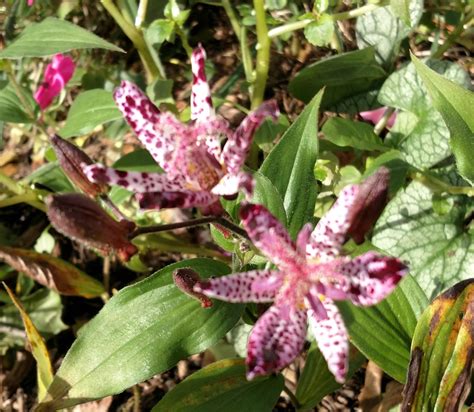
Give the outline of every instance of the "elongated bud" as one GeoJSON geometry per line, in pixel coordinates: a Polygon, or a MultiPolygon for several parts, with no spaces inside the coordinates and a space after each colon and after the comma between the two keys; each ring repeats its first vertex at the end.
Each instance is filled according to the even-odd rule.
{"type": "Polygon", "coordinates": [[[94,183],[90,181],[84,173],[81,167],[82,163],[88,165],[93,164],[93,162],[86,153],[68,141],[63,139],[57,135],[54,135],[50,140],[57,157],[59,163],[61,167],[70,180],[82,191],[88,195],[94,197],[107,192],[108,188],[106,184],[100,183],[94,183]]]}
{"type": "Polygon", "coordinates": [[[208,308],[212,306],[212,301],[208,297],[201,293],[193,290],[195,284],[201,280],[199,274],[190,268],[183,268],[181,269],[177,269],[173,274],[173,280],[176,287],[189,296],[201,302],[201,306],[204,308],[208,308]]]}
{"type": "Polygon", "coordinates": [[[363,243],[365,239],[365,235],[370,231],[382,212],[388,201],[388,191],[390,180],[390,171],[385,167],[380,167],[378,171],[369,177],[362,183],[358,187],[357,196],[350,213],[349,220],[351,223],[347,233],[347,237],[352,237],[357,244],[363,243]]]}
{"type": "Polygon", "coordinates": [[[97,249],[103,253],[108,254],[113,251],[117,253],[121,260],[127,261],[139,250],[129,241],[128,236],[135,227],[134,223],[125,220],[118,222],[111,217],[95,202],[91,199],[81,194],[71,193],[72,194],[51,195],[45,200],[48,207],[47,213],[50,221],[56,230],[64,235],[89,247],[97,249]]]}

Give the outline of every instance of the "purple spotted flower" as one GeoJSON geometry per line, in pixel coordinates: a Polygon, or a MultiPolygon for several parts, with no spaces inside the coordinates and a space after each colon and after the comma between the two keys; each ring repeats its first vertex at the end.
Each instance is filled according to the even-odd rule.
{"type": "Polygon", "coordinates": [[[252,241],[280,270],[257,270],[201,281],[193,289],[208,296],[231,302],[275,302],[259,319],[249,336],[247,362],[248,379],[280,370],[291,363],[303,348],[308,323],[329,368],[339,383],[344,381],[348,366],[348,337],[342,318],[333,300],[350,300],[357,305],[371,305],[380,301],[390,293],[407,271],[407,267],[397,259],[370,252],[355,258],[341,255],[342,246],[351,223],[350,213],[360,187],[353,184],[344,189],[333,207],[320,221],[314,230],[308,224],[301,230],[294,244],[287,231],[275,217],[261,205],[246,204],[241,210],[242,222],[252,241]]]}
{"type": "Polygon", "coordinates": [[[192,65],[193,79],[191,98],[191,124],[183,124],[172,114],[168,112],[161,113],[136,85],[124,81],[114,94],[115,101],[127,121],[137,136],[164,171],[165,174],[116,171],[98,164],[84,168],[88,178],[95,182],[117,184],[135,192],[141,208],[148,209],[175,207],[207,207],[216,203],[220,196],[233,196],[241,190],[248,195],[253,191],[253,180],[251,175],[241,170],[249,150],[254,132],[264,119],[269,116],[276,118],[279,113],[275,100],[264,102],[259,108],[249,114],[234,132],[230,131],[227,122],[216,115],[212,105],[210,91],[204,70],[205,56],[204,49],[199,46],[193,53],[191,61],[192,65]],[[226,137],[227,140],[222,150],[220,140],[226,137]]]}

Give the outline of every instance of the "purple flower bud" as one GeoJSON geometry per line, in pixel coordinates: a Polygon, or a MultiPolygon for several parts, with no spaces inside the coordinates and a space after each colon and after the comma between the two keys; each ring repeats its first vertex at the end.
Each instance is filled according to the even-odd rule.
{"type": "Polygon", "coordinates": [[[55,134],[51,139],[51,143],[57,157],[59,163],[65,173],[72,182],[82,191],[88,195],[94,197],[104,193],[108,190],[108,186],[103,183],[95,183],[89,180],[83,171],[81,165],[89,165],[93,163],[89,156],[76,146],[55,134]]]}
{"type": "Polygon", "coordinates": [[[378,171],[369,177],[362,183],[358,186],[357,195],[349,214],[349,218],[350,226],[347,232],[347,237],[352,237],[357,244],[363,243],[365,239],[365,235],[370,231],[385,207],[388,200],[388,190],[390,179],[390,171],[385,167],[380,167],[378,171]]]}
{"type": "Polygon", "coordinates": [[[201,302],[201,306],[204,308],[209,308],[213,305],[211,300],[206,296],[199,292],[195,292],[193,289],[196,284],[201,280],[199,274],[190,268],[182,268],[176,270],[173,274],[173,280],[176,287],[189,296],[201,302]]]}
{"type": "Polygon", "coordinates": [[[108,254],[113,251],[116,252],[120,259],[127,262],[138,250],[129,240],[128,236],[135,227],[134,223],[124,220],[117,222],[110,216],[93,200],[81,194],[73,193],[69,194],[51,195],[45,200],[48,207],[47,214],[54,228],[60,233],[89,247],[94,248],[103,253],[108,254]]]}

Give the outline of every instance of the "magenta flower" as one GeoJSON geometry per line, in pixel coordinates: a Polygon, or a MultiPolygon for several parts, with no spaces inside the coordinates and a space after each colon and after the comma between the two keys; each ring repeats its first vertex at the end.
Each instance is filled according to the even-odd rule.
{"type": "MultiPolygon", "coordinates": [[[[370,122],[374,125],[378,123],[385,113],[387,109],[387,107],[381,107],[381,108],[369,111],[360,112],[359,115],[365,120],[370,122]]],[[[388,127],[386,128],[390,128],[394,125],[397,115],[395,111],[389,118],[386,125],[388,127]]]]}
{"type": "Polygon", "coordinates": [[[74,61],[70,57],[58,54],[52,58],[52,62],[47,65],[44,75],[44,79],[43,82],[34,95],[36,101],[42,110],[49,106],[55,97],[60,94],[61,91],[72,77],[75,69],[74,61]]]}
{"type": "Polygon", "coordinates": [[[248,379],[280,370],[292,362],[303,348],[308,323],[329,368],[338,382],[343,382],[348,368],[348,339],[343,320],[333,300],[350,299],[355,305],[373,305],[387,296],[406,273],[407,267],[398,259],[369,252],[355,258],[341,255],[342,245],[350,225],[350,211],[359,189],[356,184],[345,188],[332,208],[320,221],[313,232],[309,224],[300,231],[295,244],[280,222],[261,205],[246,204],[241,210],[242,222],[252,241],[280,270],[256,270],[198,282],[194,290],[208,296],[231,302],[274,302],[255,324],[248,341],[247,374],[248,379]]]}
{"type": "Polygon", "coordinates": [[[35,0],[27,0],[27,4],[28,6],[32,6],[33,5],[35,0]]]}
{"type": "Polygon", "coordinates": [[[191,98],[191,124],[183,124],[172,114],[168,112],[161,113],[136,85],[124,81],[114,94],[116,103],[137,136],[166,174],[116,171],[98,164],[84,168],[89,179],[95,182],[117,184],[134,192],[142,209],[178,207],[182,208],[195,207],[207,207],[219,200],[219,196],[233,196],[241,189],[248,195],[253,191],[253,180],[250,174],[241,171],[250,147],[254,132],[267,116],[276,118],[279,113],[275,100],[266,102],[249,114],[235,131],[231,132],[226,121],[216,115],[212,106],[210,91],[204,70],[205,56],[204,49],[199,46],[193,53],[191,61],[192,65],[193,79],[191,98]],[[227,141],[222,150],[220,142],[221,137],[227,137],[227,141]]]}

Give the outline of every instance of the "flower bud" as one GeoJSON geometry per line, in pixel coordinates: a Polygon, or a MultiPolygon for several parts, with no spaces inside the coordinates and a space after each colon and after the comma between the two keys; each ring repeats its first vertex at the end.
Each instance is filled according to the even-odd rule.
{"type": "Polygon", "coordinates": [[[139,250],[129,241],[128,236],[135,227],[134,223],[124,220],[117,222],[110,216],[95,202],[91,199],[81,194],[73,193],[69,194],[51,195],[45,200],[48,207],[47,214],[53,226],[56,230],[64,235],[89,247],[94,248],[103,253],[108,254],[113,251],[117,253],[120,259],[126,261],[139,250]]]}
{"type": "Polygon", "coordinates": [[[365,236],[371,229],[381,214],[387,203],[388,199],[388,191],[390,180],[390,171],[385,167],[380,167],[376,172],[359,185],[356,199],[350,213],[349,220],[351,224],[346,235],[353,238],[356,244],[360,244],[364,242],[365,236]]]}
{"type": "Polygon", "coordinates": [[[208,297],[201,293],[193,290],[195,284],[201,280],[199,274],[190,268],[181,268],[173,272],[173,280],[176,287],[189,296],[201,302],[201,306],[204,308],[210,308],[212,305],[212,301],[208,297]]]}
{"type": "Polygon", "coordinates": [[[83,192],[92,197],[105,193],[108,189],[107,185],[102,183],[94,183],[89,180],[83,171],[81,165],[84,164],[88,165],[93,164],[93,162],[86,153],[68,141],[55,134],[51,139],[51,143],[61,167],[70,180],[83,192]]]}

